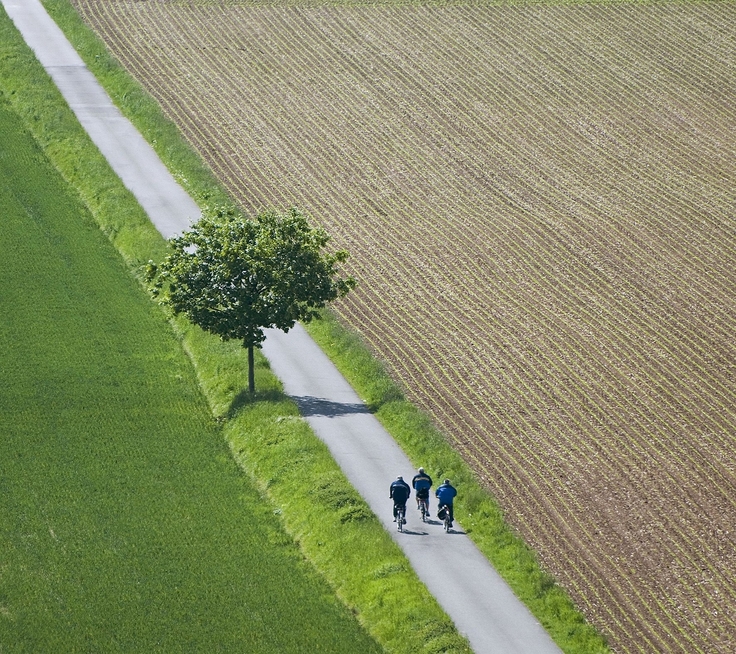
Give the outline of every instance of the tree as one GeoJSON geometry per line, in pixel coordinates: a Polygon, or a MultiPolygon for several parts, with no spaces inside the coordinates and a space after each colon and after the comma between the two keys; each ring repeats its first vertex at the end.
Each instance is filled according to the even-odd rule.
{"type": "Polygon", "coordinates": [[[255,392],[253,353],[265,339],[263,328],[274,327],[288,332],[297,321],[310,322],[327,303],[347,294],[357,284],[352,277],[338,278],[338,265],[349,257],[346,251],[322,252],[331,238],[323,229],[310,227],[306,215],[294,207],[284,215],[270,209],[253,218],[246,218],[236,210],[219,208],[205,212],[202,218],[188,231],[171,241],[172,251],[159,266],[149,262],[148,278],[156,295],[177,314],[184,314],[194,323],[225,340],[240,339],[248,350],[248,369],[249,391],[255,392]]]}

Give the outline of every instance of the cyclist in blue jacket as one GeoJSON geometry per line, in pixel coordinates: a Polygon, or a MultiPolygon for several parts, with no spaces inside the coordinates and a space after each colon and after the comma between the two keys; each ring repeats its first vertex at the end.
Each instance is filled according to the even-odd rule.
{"type": "Polygon", "coordinates": [[[451,528],[454,518],[453,505],[453,501],[458,492],[456,490],[451,484],[449,479],[445,479],[443,484],[438,487],[435,493],[438,500],[439,507],[438,508],[438,514],[443,505],[449,511],[450,521],[450,526],[451,528]]]}
{"type": "Polygon", "coordinates": [[[390,485],[390,498],[394,500],[393,511],[393,521],[396,522],[397,516],[397,509],[402,506],[405,511],[406,504],[411,492],[409,485],[404,481],[402,476],[398,476],[396,480],[390,485]]]}
{"type": "Polygon", "coordinates": [[[412,478],[412,486],[415,491],[415,496],[418,510],[420,507],[420,500],[426,500],[427,506],[427,516],[429,516],[429,491],[433,483],[431,477],[425,472],[424,468],[420,467],[417,474],[412,478]]]}

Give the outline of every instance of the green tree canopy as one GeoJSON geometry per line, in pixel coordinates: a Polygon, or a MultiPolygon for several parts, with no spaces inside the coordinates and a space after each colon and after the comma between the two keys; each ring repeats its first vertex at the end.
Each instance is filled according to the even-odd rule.
{"type": "Polygon", "coordinates": [[[263,212],[253,218],[245,218],[238,210],[218,208],[204,212],[203,217],[188,231],[171,241],[172,251],[160,265],[150,264],[148,275],[156,294],[177,314],[184,314],[194,323],[226,340],[240,339],[249,352],[249,391],[254,392],[253,347],[259,347],[265,338],[263,329],[271,327],[289,331],[297,321],[308,322],[329,302],[347,294],[357,284],[352,277],[339,278],[337,266],[348,258],[347,252],[342,250],[331,253],[323,251],[331,238],[323,229],[310,227],[306,215],[295,208],[284,214],[271,210],[263,212]]]}

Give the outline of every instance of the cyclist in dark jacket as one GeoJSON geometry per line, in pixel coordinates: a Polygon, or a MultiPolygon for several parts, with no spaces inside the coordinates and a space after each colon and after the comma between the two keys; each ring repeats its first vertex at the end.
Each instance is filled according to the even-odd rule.
{"type": "Polygon", "coordinates": [[[404,481],[402,476],[398,476],[396,480],[390,485],[390,498],[392,498],[394,502],[393,509],[393,521],[396,522],[397,516],[397,510],[400,506],[405,510],[406,504],[411,492],[409,485],[404,481]]]}
{"type": "Polygon", "coordinates": [[[454,497],[457,495],[457,491],[451,484],[449,479],[445,479],[443,484],[437,488],[435,494],[438,499],[439,508],[445,506],[449,512],[450,518],[450,526],[451,528],[454,519],[453,504],[454,497]]]}
{"type": "Polygon", "coordinates": [[[431,477],[425,472],[424,468],[420,467],[417,474],[412,478],[412,486],[415,491],[415,496],[418,510],[420,507],[420,500],[424,499],[427,503],[427,516],[429,516],[429,491],[433,483],[431,477]]]}

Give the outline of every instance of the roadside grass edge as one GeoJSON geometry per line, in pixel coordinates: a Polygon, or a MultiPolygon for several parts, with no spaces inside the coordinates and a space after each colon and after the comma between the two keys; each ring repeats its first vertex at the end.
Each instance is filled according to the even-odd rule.
{"type": "MultiPolygon", "coordinates": [[[[247,367],[244,363],[245,350],[237,343],[225,343],[181,319],[171,318],[171,324],[194,366],[200,386],[238,464],[255,483],[291,538],[376,641],[389,652],[472,652],[468,643],[413,571],[407,559],[345,477],[327,450],[300,416],[295,403],[286,397],[262,354],[257,356],[257,382],[259,391],[254,398],[247,394],[247,367]]],[[[160,260],[167,253],[167,245],[129,191],[122,184],[74,117],[57,89],[5,15],[0,26],[0,91],[67,183],[75,190],[136,278],[143,284],[143,270],[148,259],[160,260]]],[[[229,201],[197,156],[182,141],[169,122],[160,115],[162,130],[174,142],[163,147],[181,157],[181,167],[197,181],[185,185],[201,203],[229,201]]],[[[51,2],[55,9],[66,16],[66,30],[70,23],[89,40],[96,40],[66,2],[51,2]]],[[[138,89],[135,102],[157,110],[155,102],[138,89]]],[[[118,80],[125,77],[111,58],[105,64],[118,80]]],[[[91,50],[102,60],[105,47],[99,44],[91,50]]]]}

